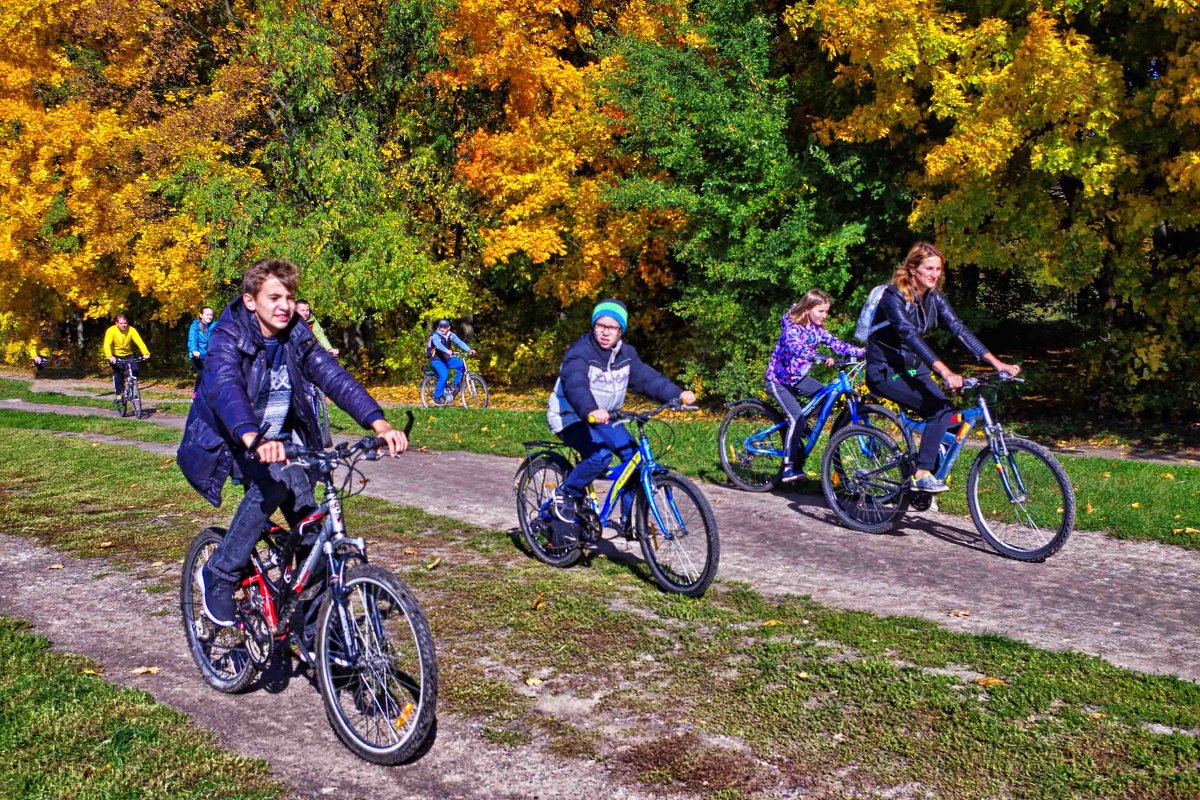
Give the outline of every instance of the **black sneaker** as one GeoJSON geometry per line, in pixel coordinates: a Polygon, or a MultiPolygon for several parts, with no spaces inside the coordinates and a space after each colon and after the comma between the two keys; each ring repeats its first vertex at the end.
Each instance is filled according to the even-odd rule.
{"type": "Polygon", "coordinates": [[[573,524],[577,521],[578,509],[578,503],[581,498],[577,498],[564,492],[560,487],[554,491],[551,509],[554,515],[560,520],[564,522],[573,524]]]}
{"type": "Polygon", "coordinates": [[[789,465],[783,467],[780,480],[784,483],[790,483],[802,480],[808,477],[806,473],[802,470],[789,465]]]}
{"type": "Polygon", "coordinates": [[[236,623],[236,604],[232,595],[236,587],[234,583],[222,579],[211,573],[207,561],[200,572],[200,584],[202,596],[202,607],[204,615],[215,624],[221,627],[230,627],[236,623]]]}

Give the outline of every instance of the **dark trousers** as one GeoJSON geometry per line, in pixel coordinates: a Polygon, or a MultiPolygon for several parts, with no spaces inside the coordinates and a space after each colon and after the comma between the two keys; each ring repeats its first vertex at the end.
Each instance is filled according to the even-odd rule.
{"type": "Polygon", "coordinates": [[[208,562],[213,573],[219,578],[230,581],[239,581],[266,523],[277,509],[282,511],[289,526],[294,527],[316,508],[311,479],[303,466],[278,463],[266,464],[244,460],[239,454],[237,458],[246,492],[234,515],[224,539],[208,562]]]}
{"type": "MultiPolygon", "coordinates": [[[[564,482],[562,489],[565,494],[578,498],[583,496],[588,485],[603,475],[615,454],[623,460],[631,456],[637,445],[625,426],[612,424],[592,425],[582,422],[578,422],[564,428],[558,435],[562,441],[580,453],[581,459],[564,482]]],[[[627,520],[635,493],[627,491],[622,497],[622,518],[627,520]]]]}
{"type": "Polygon", "coordinates": [[[768,393],[786,414],[789,423],[784,445],[785,465],[802,465],[807,457],[805,443],[810,431],[808,425],[801,412],[806,398],[813,396],[824,388],[823,384],[810,376],[805,375],[797,384],[790,386],[770,380],[765,381],[768,393]]]}
{"type": "Polygon", "coordinates": [[[927,368],[918,369],[915,375],[897,371],[886,365],[869,364],[866,371],[868,387],[874,392],[921,416],[926,422],[916,460],[916,469],[933,471],[937,465],[940,445],[944,435],[950,426],[950,420],[953,414],[953,406],[933,380],[927,368]]]}

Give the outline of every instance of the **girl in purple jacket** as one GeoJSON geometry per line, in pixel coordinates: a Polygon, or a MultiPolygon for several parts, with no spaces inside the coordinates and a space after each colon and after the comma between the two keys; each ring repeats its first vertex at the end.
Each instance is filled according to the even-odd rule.
{"type": "Polygon", "coordinates": [[[781,481],[790,482],[803,478],[804,442],[808,436],[808,425],[801,412],[805,400],[820,391],[824,385],[808,375],[814,363],[821,360],[832,367],[833,358],[822,358],[817,351],[817,347],[824,347],[841,357],[863,358],[865,349],[839,340],[823,327],[831,305],[830,297],[822,290],[814,288],[807,292],[781,319],[781,331],[764,377],[767,391],[788,416],[789,424],[784,447],[785,457],[781,481]]]}

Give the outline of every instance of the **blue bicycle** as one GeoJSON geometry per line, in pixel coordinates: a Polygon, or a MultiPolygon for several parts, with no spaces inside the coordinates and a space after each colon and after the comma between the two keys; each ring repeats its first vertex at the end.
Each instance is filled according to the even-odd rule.
{"type": "Polygon", "coordinates": [[[585,547],[600,541],[607,526],[628,541],[639,541],[649,570],[662,590],[694,597],[702,596],[716,575],[720,555],[716,520],[708,502],[694,482],[656,462],[645,427],[653,417],[667,409],[695,410],[670,403],[644,413],[610,412],[610,420],[637,424],[637,449],[627,460],[610,469],[601,479],[613,481],[601,506],[591,485],[574,523],[563,522],[553,513],[553,495],[574,466],[562,452],[563,442],[526,441],[527,456],[517,470],[514,483],[518,515],[524,539],[534,557],[551,566],[568,567],[580,559],[585,547]],[[631,509],[627,492],[634,492],[631,509]]]}
{"type": "MultiPolygon", "coordinates": [[[[935,475],[946,483],[972,430],[982,421],[987,444],[975,458],[967,477],[966,490],[970,515],[979,533],[999,554],[1022,561],[1041,561],[1059,551],[1065,544],[1074,526],[1076,504],[1072,484],[1064,469],[1047,449],[1031,441],[1007,434],[993,414],[983,392],[1010,381],[1023,382],[1002,373],[992,376],[965,379],[963,389],[977,392],[975,405],[956,413],[940,447],[941,457],[935,475]]],[[[901,415],[902,432],[900,436],[868,426],[849,426],[831,436],[822,464],[822,483],[826,499],[839,520],[848,527],[868,533],[885,533],[893,528],[910,506],[916,510],[929,509],[932,495],[911,489],[910,478],[915,468],[914,437],[924,431],[924,423],[901,415]]]]}
{"type": "MultiPolygon", "coordinates": [[[[720,427],[718,441],[720,463],[729,480],[737,487],[747,491],[764,492],[778,488],[785,454],[784,448],[788,426],[788,418],[771,403],[749,397],[730,404],[720,427]]],[[[840,403],[844,406],[833,421],[833,433],[851,424],[867,424],[894,433],[902,430],[898,414],[883,406],[867,402],[861,392],[863,361],[839,360],[834,363],[840,368],[838,376],[809,400],[802,410],[810,431],[803,444],[805,458],[814,450],[824,427],[840,403]]]]}

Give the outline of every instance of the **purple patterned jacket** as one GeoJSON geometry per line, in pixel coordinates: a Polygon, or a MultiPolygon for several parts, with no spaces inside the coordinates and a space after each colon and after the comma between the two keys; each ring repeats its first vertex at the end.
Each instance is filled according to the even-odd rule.
{"type": "Polygon", "coordinates": [[[791,322],[786,313],[781,320],[781,332],[765,374],[766,380],[790,386],[796,384],[808,373],[815,362],[823,358],[816,353],[819,346],[825,346],[837,356],[863,358],[866,349],[839,340],[824,328],[812,324],[800,325],[791,322]]]}

